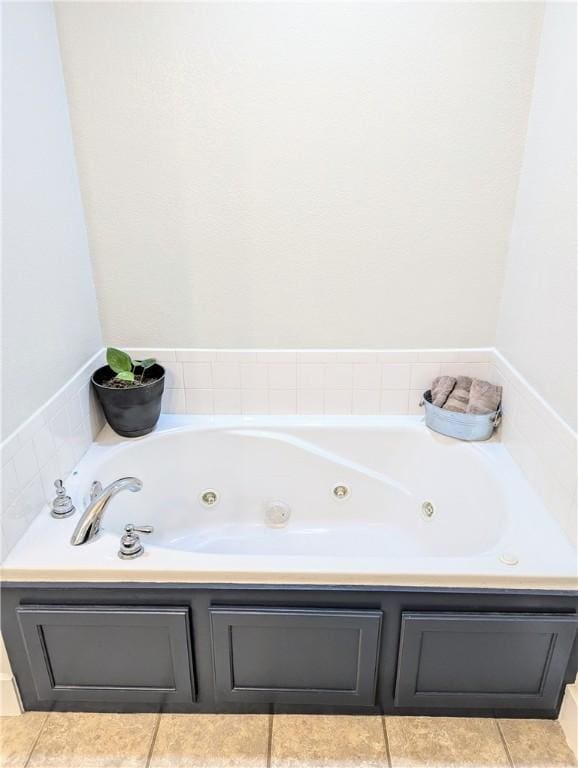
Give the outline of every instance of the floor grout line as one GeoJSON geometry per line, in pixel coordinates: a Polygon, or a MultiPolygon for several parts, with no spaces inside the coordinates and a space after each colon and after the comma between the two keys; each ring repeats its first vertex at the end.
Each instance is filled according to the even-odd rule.
{"type": "Polygon", "coordinates": [[[498,719],[494,718],[495,723],[499,734],[511,768],[516,768],[512,757],[505,737],[502,730],[498,719]]]}
{"type": "Polygon", "coordinates": [[[388,736],[387,733],[387,729],[385,715],[382,714],[381,717],[386,753],[387,761],[389,768],[392,768],[392,762],[388,736]]]}
{"type": "Polygon", "coordinates": [[[43,732],[49,717],[52,711],[48,711],[44,719],[36,737],[34,740],[24,764],[23,768],[27,768],[33,753],[37,745],[41,735],[43,732]]]}
{"type": "Polygon", "coordinates": [[[266,764],[267,768],[271,768],[272,752],[272,745],[273,727],[273,723],[274,713],[269,713],[268,733],[267,756],[267,760],[266,764]]]}
{"type": "Polygon", "coordinates": [[[149,768],[153,753],[154,747],[160,724],[162,712],[158,711],[157,716],[154,727],[151,742],[146,761],[145,768],[149,768]]]}

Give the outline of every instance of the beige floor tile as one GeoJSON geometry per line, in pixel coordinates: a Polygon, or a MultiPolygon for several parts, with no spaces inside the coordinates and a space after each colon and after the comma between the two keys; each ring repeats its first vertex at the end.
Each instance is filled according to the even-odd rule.
{"type": "Polygon", "coordinates": [[[0,767],[5,768],[24,768],[33,746],[47,717],[47,712],[28,712],[18,716],[6,716],[0,717],[0,767]]]}
{"type": "Polygon", "coordinates": [[[274,715],[271,751],[271,768],[387,768],[388,763],[384,737],[382,719],[376,716],[274,715]]]}
{"type": "Polygon", "coordinates": [[[386,717],[386,727],[392,764],[392,768],[455,768],[498,768],[510,766],[496,723],[493,719],[472,718],[420,717],[386,717]]]}
{"type": "Polygon", "coordinates": [[[157,720],[157,714],[132,714],[51,713],[48,718],[32,754],[27,768],[145,768],[157,720]]]}
{"type": "Polygon", "coordinates": [[[516,768],[568,768],[576,766],[577,762],[567,744],[561,728],[557,721],[548,720],[502,719],[499,723],[513,761],[516,768]]]}
{"type": "Polygon", "coordinates": [[[178,715],[162,715],[150,763],[150,768],[228,768],[232,766],[240,768],[266,768],[269,732],[269,715],[232,715],[176,714],[178,715]]]}

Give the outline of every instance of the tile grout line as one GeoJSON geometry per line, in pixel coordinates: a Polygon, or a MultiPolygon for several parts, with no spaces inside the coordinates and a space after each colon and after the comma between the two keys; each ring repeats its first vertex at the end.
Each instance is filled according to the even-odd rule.
{"type": "Polygon", "coordinates": [[[502,742],[509,764],[511,768],[516,768],[512,757],[505,737],[502,730],[498,719],[494,718],[495,723],[502,742]]]}
{"type": "Polygon", "coordinates": [[[160,710],[157,714],[157,716],[154,727],[152,737],[145,764],[145,768],[149,768],[159,728],[161,719],[161,713],[160,710]]]}
{"type": "Polygon", "coordinates": [[[382,714],[381,717],[383,734],[384,738],[386,753],[388,767],[392,768],[392,763],[388,737],[387,733],[387,729],[385,715],[382,714]]]}
{"type": "Polygon", "coordinates": [[[273,721],[274,715],[272,711],[269,715],[268,730],[267,756],[266,764],[267,768],[271,768],[272,752],[272,747],[273,725],[273,721]]]}
{"type": "Polygon", "coordinates": [[[33,753],[44,730],[49,717],[52,711],[48,711],[44,719],[36,737],[34,740],[24,764],[23,768],[27,768],[33,753]]]}

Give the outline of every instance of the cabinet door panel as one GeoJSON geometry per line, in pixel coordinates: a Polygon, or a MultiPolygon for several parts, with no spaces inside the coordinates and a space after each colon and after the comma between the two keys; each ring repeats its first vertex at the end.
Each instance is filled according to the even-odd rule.
{"type": "Polygon", "coordinates": [[[236,608],[213,608],[211,612],[214,664],[217,698],[226,701],[374,705],[381,618],[381,612],[313,609],[263,608],[236,608]]]}
{"type": "Polygon", "coordinates": [[[40,700],[65,701],[98,701],[183,702],[193,700],[192,661],[188,607],[68,606],[18,606],[17,611],[20,628],[40,700]]]}
{"type": "Polygon", "coordinates": [[[576,615],[423,613],[403,613],[395,699],[395,705],[417,707],[450,707],[533,708],[542,709],[555,708],[576,633],[576,615]]]}

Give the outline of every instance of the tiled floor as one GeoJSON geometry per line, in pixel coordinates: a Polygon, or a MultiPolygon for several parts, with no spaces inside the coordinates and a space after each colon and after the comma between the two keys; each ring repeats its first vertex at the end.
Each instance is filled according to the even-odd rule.
{"type": "Polygon", "coordinates": [[[233,768],[475,768],[568,768],[577,764],[567,746],[559,725],[556,721],[447,718],[316,716],[282,715],[190,715],[51,713],[26,713],[22,717],[0,717],[1,735],[0,767],[5,768],[233,768]]]}

